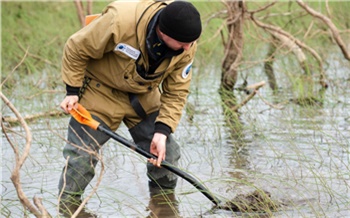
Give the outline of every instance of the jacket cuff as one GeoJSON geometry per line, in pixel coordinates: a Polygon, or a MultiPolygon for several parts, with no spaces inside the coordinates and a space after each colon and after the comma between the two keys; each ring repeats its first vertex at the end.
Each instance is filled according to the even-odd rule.
{"type": "Polygon", "coordinates": [[[80,87],[73,87],[67,84],[66,85],[66,94],[67,96],[76,95],[78,96],[79,94],[80,87]]]}
{"type": "Polygon", "coordinates": [[[155,125],[155,132],[164,134],[165,135],[168,137],[171,133],[171,128],[167,125],[161,122],[156,122],[155,125]]]}

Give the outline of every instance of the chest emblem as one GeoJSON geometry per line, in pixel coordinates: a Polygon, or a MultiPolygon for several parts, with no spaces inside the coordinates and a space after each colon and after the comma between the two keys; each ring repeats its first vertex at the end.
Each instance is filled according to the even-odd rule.
{"type": "Polygon", "coordinates": [[[140,53],[140,51],[136,49],[131,46],[124,43],[119,43],[119,45],[118,43],[114,49],[114,51],[118,51],[123,53],[130,57],[131,58],[135,60],[139,57],[140,53]]]}

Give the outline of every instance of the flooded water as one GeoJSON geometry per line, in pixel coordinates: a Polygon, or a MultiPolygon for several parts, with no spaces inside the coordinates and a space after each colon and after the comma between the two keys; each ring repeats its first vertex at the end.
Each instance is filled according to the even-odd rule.
{"type": "MultiPolygon", "coordinates": [[[[276,109],[265,103],[277,104],[292,98],[287,81],[281,79],[280,92],[276,95],[266,86],[247,105],[240,109],[241,128],[232,131],[226,126],[222,113],[220,98],[217,92],[220,78],[218,68],[208,69],[196,75],[189,98],[189,103],[195,106],[195,112],[191,122],[185,112],[175,136],[182,148],[182,155],[180,168],[192,175],[208,188],[213,194],[224,201],[232,199],[237,195],[259,189],[267,190],[276,201],[283,202],[285,206],[273,213],[273,217],[350,217],[350,97],[350,80],[348,68],[349,63],[340,63],[333,61],[328,71],[329,87],[325,93],[325,100],[323,106],[311,106],[303,107],[292,103],[284,104],[282,109],[276,109]]],[[[223,210],[212,210],[214,204],[185,180],[180,179],[174,194],[165,197],[151,198],[145,173],[145,159],[119,144],[111,140],[104,146],[103,155],[105,169],[102,180],[97,192],[87,204],[87,209],[102,217],[258,217],[265,214],[241,214],[223,210]]],[[[61,170],[65,162],[62,155],[68,117],[58,119],[44,120],[30,125],[33,136],[33,141],[30,155],[21,172],[21,179],[25,193],[30,199],[35,195],[42,197],[44,205],[53,216],[57,217],[57,185],[61,170]]],[[[24,217],[23,209],[19,202],[10,179],[10,171],[13,167],[14,161],[13,152],[3,135],[2,142],[2,182],[1,217],[24,217]]],[[[249,76],[249,83],[255,83],[266,79],[259,68],[249,76]]],[[[97,165],[97,175],[86,191],[86,196],[90,193],[100,174],[101,165],[97,165]]],[[[9,134],[16,144],[23,145],[25,140],[17,134],[9,134]]],[[[123,125],[117,132],[129,139],[127,129],[123,125]]],[[[247,96],[243,93],[237,93],[239,101],[247,96]]]]}

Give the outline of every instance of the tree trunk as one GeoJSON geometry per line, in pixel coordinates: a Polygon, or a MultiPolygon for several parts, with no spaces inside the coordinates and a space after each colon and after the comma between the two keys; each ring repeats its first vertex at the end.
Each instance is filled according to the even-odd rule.
{"type": "Polygon", "coordinates": [[[227,12],[228,16],[227,21],[228,37],[227,42],[225,46],[225,50],[224,59],[222,65],[221,88],[227,91],[232,91],[237,80],[237,69],[242,57],[243,43],[243,25],[244,17],[243,19],[245,8],[245,3],[242,1],[227,1],[225,3],[227,8],[227,12]]]}
{"type": "Polygon", "coordinates": [[[272,41],[269,45],[269,49],[267,55],[266,60],[264,63],[265,74],[266,74],[268,78],[268,82],[271,89],[275,92],[276,92],[278,88],[277,83],[274,72],[273,65],[275,57],[276,47],[272,41]]]}
{"type": "Polygon", "coordinates": [[[85,26],[85,17],[92,14],[92,0],[87,0],[86,13],[85,15],[84,10],[84,6],[82,0],[75,0],[74,3],[75,4],[78,17],[79,20],[82,28],[83,27],[85,26]]]}
{"type": "Polygon", "coordinates": [[[228,1],[224,2],[227,9],[227,19],[228,39],[226,40],[225,49],[224,59],[222,63],[221,85],[220,86],[219,93],[221,98],[224,116],[227,124],[230,129],[234,132],[236,132],[235,136],[239,137],[239,133],[242,125],[239,120],[239,117],[236,110],[234,110],[236,105],[236,99],[233,92],[234,87],[237,80],[238,67],[240,63],[242,57],[243,43],[243,23],[244,19],[245,3],[242,1],[228,1]]]}

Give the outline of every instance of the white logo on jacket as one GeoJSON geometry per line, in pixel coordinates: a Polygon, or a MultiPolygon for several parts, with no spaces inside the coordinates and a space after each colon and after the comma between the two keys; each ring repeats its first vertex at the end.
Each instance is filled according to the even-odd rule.
{"type": "Polygon", "coordinates": [[[182,72],[182,76],[185,80],[187,78],[191,70],[193,61],[187,65],[182,72]]]}

